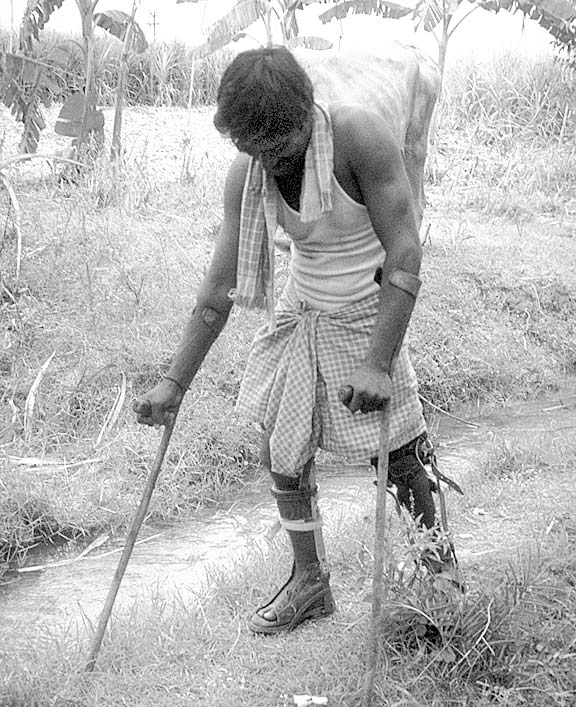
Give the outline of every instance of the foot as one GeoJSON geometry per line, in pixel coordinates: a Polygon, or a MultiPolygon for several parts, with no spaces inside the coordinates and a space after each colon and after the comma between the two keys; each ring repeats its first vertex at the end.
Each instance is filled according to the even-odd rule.
{"type": "Polygon", "coordinates": [[[321,570],[320,563],[315,563],[308,566],[303,572],[296,574],[294,568],[288,582],[283,586],[269,603],[259,608],[249,621],[249,628],[256,633],[273,634],[283,631],[290,631],[306,620],[328,616],[334,612],[335,606],[329,583],[329,574],[321,570]]]}

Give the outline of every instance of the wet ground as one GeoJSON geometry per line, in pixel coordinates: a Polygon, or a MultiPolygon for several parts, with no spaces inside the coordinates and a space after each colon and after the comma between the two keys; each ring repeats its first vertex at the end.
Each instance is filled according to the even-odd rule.
{"type": "MultiPolygon", "coordinates": [[[[276,509],[265,481],[244,489],[235,503],[223,511],[198,513],[194,520],[164,529],[143,528],[131,558],[114,609],[127,609],[136,601],[153,595],[154,591],[185,593],[206,583],[206,570],[216,563],[224,563],[250,544],[265,543],[276,528],[276,509]]],[[[120,557],[121,540],[105,543],[79,559],[77,554],[61,558],[31,557],[16,579],[0,588],[0,653],[26,651],[31,645],[50,641],[52,637],[66,631],[73,633],[92,632],[101,610],[120,557]]],[[[441,470],[466,489],[466,479],[473,467],[483,463],[488,449],[499,440],[516,440],[528,436],[543,446],[573,437],[576,426],[576,399],[573,395],[570,403],[558,398],[544,403],[518,406],[485,416],[465,415],[467,422],[442,416],[433,436],[439,440],[438,455],[441,470]]],[[[343,518],[353,514],[364,517],[373,509],[376,497],[372,470],[367,466],[336,465],[332,463],[320,465],[318,473],[322,511],[328,531],[343,518]]],[[[478,552],[486,552],[486,540],[480,551],[471,533],[462,533],[459,540],[456,526],[456,538],[464,562],[478,552]]],[[[574,486],[568,478],[567,492],[576,497],[574,486]]]]}

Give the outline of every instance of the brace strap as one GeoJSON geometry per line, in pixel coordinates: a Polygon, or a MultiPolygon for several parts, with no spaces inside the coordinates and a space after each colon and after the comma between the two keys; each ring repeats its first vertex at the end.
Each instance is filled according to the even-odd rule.
{"type": "Polygon", "coordinates": [[[440,510],[440,527],[447,536],[449,545],[457,568],[458,566],[458,561],[453,541],[449,532],[446,503],[445,497],[441,482],[442,481],[461,494],[465,495],[458,484],[448,477],[443,474],[438,468],[434,446],[428,438],[415,448],[416,456],[420,464],[425,468],[425,464],[429,464],[433,473],[436,478],[436,488],[439,500],[440,510]]]}
{"type": "Polygon", "coordinates": [[[461,495],[465,495],[458,483],[440,471],[437,464],[435,449],[429,438],[424,439],[426,440],[422,440],[416,445],[415,454],[420,464],[424,467],[429,464],[434,475],[438,481],[442,481],[448,485],[451,488],[461,495]]]}
{"type": "Polygon", "coordinates": [[[322,532],[322,520],[317,500],[318,488],[315,482],[314,463],[306,464],[301,478],[299,488],[290,490],[282,490],[273,485],[271,491],[277,501],[280,514],[280,524],[286,531],[305,532],[313,532],[317,556],[323,572],[328,572],[325,547],[322,532]]]}
{"type": "MultiPolygon", "coordinates": [[[[227,317],[211,307],[206,306],[200,310],[200,315],[204,323],[215,335],[219,335],[226,323],[227,317]]],[[[193,311],[196,312],[197,308],[193,311]]]]}
{"type": "Polygon", "coordinates": [[[280,518],[280,522],[283,528],[287,530],[299,532],[306,532],[318,530],[322,528],[323,524],[322,518],[318,515],[314,520],[287,520],[280,518]]]}
{"type": "Polygon", "coordinates": [[[286,490],[278,489],[275,485],[271,489],[271,493],[278,501],[290,503],[296,503],[300,501],[306,501],[316,496],[318,489],[317,484],[312,487],[306,488],[301,488],[290,490],[286,490]]]}
{"type": "Polygon", "coordinates": [[[389,280],[390,284],[404,291],[416,299],[421,285],[421,281],[419,277],[410,272],[399,269],[395,269],[390,273],[389,280]]]}
{"type": "Polygon", "coordinates": [[[325,547],[322,530],[322,519],[319,508],[317,495],[318,489],[315,477],[315,466],[311,463],[309,473],[309,483],[316,493],[311,499],[312,514],[312,521],[317,526],[314,530],[314,536],[317,554],[322,571],[326,573],[329,571],[327,560],[325,547]]]}

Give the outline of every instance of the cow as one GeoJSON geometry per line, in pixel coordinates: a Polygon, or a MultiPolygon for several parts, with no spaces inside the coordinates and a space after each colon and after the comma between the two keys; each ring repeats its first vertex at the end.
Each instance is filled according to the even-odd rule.
{"type": "Polygon", "coordinates": [[[313,52],[306,50],[297,51],[296,56],[312,80],[316,99],[332,104],[341,100],[346,103],[358,103],[379,113],[386,121],[401,147],[405,165],[414,196],[414,203],[418,228],[421,224],[425,205],[424,185],[424,169],[427,152],[429,128],[440,88],[440,72],[435,62],[420,49],[397,42],[391,42],[379,53],[339,53],[313,52]]]}

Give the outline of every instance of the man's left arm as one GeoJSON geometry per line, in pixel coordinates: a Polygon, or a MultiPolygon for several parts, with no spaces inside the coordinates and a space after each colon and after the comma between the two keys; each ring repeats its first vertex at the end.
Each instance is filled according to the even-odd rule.
{"type": "Polygon", "coordinates": [[[358,185],[374,229],[386,253],[381,272],[379,309],[366,358],[360,367],[345,384],[353,389],[353,395],[347,404],[350,410],[367,412],[381,408],[392,392],[391,374],[394,362],[399,352],[414,306],[420,283],[418,276],[421,262],[421,247],[413,203],[413,196],[399,146],[390,131],[378,116],[368,115],[361,123],[361,129],[352,130],[348,142],[349,165],[358,185]]]}

